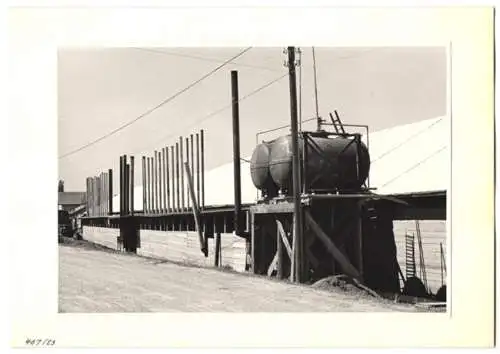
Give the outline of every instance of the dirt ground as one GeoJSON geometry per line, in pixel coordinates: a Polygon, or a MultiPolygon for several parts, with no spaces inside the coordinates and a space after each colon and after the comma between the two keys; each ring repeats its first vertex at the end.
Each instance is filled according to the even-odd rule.
{"type": "Polygon", "coordinates": [[[415,307],[372,298],[365,295],[344,294],[341,290],[334,292],[272,280],[263,277],[205,268],[191,267],[109,251],[80,242],[59,244],[59,312],[98,312],[102,313],[123,312],[317,312],[418,311],[415,307]]]}

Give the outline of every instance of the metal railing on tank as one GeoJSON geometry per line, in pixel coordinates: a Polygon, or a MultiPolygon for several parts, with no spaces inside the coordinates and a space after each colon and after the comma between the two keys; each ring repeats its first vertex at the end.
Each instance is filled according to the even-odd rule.
{"type": "MultiPolygon", "coordinates": [[[[369,152],[369,129],[368,125],[351,124],[342,124],[338,113],[335,109],[334,114],[329,113],[331,123],[319,117],[310,118],[302,121],[304,123],[315,121],[317,122],[316,130],[309,131],[305,130],[299,131],[299,136],[302,143],[301,169],[300,177],[302,194],[319,193],[326,193],[339,192],[331,189],[311,189],[312,182],[307,179],[308,155],[308,149],[312,149],[331,167],[337,165],[344,154],[353,144],[357,144],[356,155],[356,177],[359,181],[360,176],[359,167],[362,162],[362,157],[360,156],[362,136],[366,135],[366,148],[369,152]],[[352,140],[334,157],[326,156],[315,143],[313,138],[318,137],[332,138],[336,136],[352,140]],[[363,129],[363,133],[351,133],[346,131],[346,128],[363,129]],[[333,127],[334,131],[324,129],[327,127],[333,127]]],[[[259,145],[259,139],[262,135],[275,132],[290,127],[290,124],[258,132],[256,135],[256,144],[259,145]]],[[[360,190],[364,191],[374,190],[370,186],[369,172],[360,190]]],[[[262,143],[271,143],[278,138],[267,140],[262,140],[262,143]]],[[[257,199],[259,199],[259,191],[257,191],[257,199]]]]}

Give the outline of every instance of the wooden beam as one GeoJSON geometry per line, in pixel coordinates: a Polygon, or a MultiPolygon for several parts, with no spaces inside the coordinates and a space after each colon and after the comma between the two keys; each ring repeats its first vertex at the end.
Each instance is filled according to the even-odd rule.
{"type": "Polygon", "coordinates": [[[194,192],[192,175],[191,174],[189,166],[187,162],[185,162],[184,165],[189,188],[190,196],[192,201],[194,218],[196,227],[198,233],[200,245],[200,249],[206,258],[208,255],[207,248],[206,248],[201,228],[200,213],[197,201],[194,192]]]}
{"type": "Polygon", "coordinates": [[[357,219],[355,222],[354,243],[355,247],[355,252],[354,250],[355,256],[356,266],[362,278],[363,274],[363,248],[362,231],[362,227],[363,207],[364,201],[359,201],[357,204],[357,219]]]}
{"type": "MultiPolygon", "coordinates": [[[[295,254],[297,245],[296,242],[296,238],[292,236],[292,254],[291,261],[290,280],[291,282],[295,282],[296,276],[295,269],[296,265],[295,254]]],[[[295,218],[293,218],[292,234],[293,232],[294,234],[295,226],[295,218]]]]}
{"type": "Polygon", "coordinates": [[[268,269],[267,274],[269,276],[271,276],[272,273],[275,269],[278,261],[278,253],[277,251],[268,269]]]}
{"type": "MultiPolygon", "coordinates": [[[[278,226],[277,231],[277,236],[276,234],[277,243],[277,253],[276,251],[277,257],[277,277],[280,279],[284,278],[283,277],[283,242],[281,238],[281,231],[278,226]]],[[[280,221],[276,220],[277,224],[280,225],[280,221]]]]}
{"type": "Polygon", "coordinates": [[[221,266],[221,260],[220,262],[221,254],[221,236],[220,232],[217,232],[215,235],[215,250],[214,265],[217,266],[221,266]]]}
{"type": "Polygon", "coordinates": [[[315,221],[310,214],[306,209],[304,213],[307,223],[310,225],[311,229],[316,235],[324,244],[330,253],[340,265],[345,273],[350,276],[354,278],[359,278],[360,275],[357,269],[353,266],[345,255],[341,252],[324,232],[321,228],[315,221]]]}
{"type": "Polygon", "coordinates": [[[278,213],[293,213],[293,203],[292,203],[285,201],[284,202],[280,202],[276,204],[259,204],[253,205],[249,208],[251,208],[253,213],[263,214],[278,213]]]}
{"type": "Polygon", "coordinates": [[[286,236],[286,234],[284,231],[281,221],[277,220],[276,221],[278,231],[278,235],[281,236],[282,241],[287,251],[289,258],[292,259],[293,253],[292,254],[292,249],[286,236]]]}
{"type": "Polygon", "coordinates": [[[255,216],[253,212],[250,212],[250,222],[251,242],[251,272],[256,275],[257,268],[256,270],[255,257],[256,254],[255,249],[255,244],[256,246],[255,237],[255,216]]]}

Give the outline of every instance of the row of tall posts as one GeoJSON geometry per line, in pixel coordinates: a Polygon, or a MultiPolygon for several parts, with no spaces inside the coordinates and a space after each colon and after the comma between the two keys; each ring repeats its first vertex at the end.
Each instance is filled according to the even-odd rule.
{"type": "Polygon", "coordinates": [[[112,212],[113,206],[112,201],[113,193],[112,195],[113,185],[113,173],[111,168],[107,172],[103,172],[96,176],[86,178],[86,207],[88,216],[94,217],[105,216],[112,212]]]}
{"type": "Polygon", "coordinates": [[[194,194],[199,207],[203,208],[205,204],[204,161],[204,131],[200,129],[199,133],[192,134],[188,137],[179,137],[179,141],[170,146],[166,146],[159,150],[155,150],[152,156],[142,156],[142,187],[143,209],[145,214],[161,214],[192,211],[193,207],[188,188],[188,178],[185,173],[184,164],[187,163],[190,169],[193,180],[194,194]]]}

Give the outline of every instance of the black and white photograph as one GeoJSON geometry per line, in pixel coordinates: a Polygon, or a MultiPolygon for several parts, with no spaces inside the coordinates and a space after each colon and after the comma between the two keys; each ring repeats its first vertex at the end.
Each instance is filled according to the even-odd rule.
{"type": "Polygon", "coordinates": [[[192,5],[167,7],[21,7],[9,9],[9,110],[10,151],[9,196],[12,281],[13,347],[47,347],[292,348],[323,347],[494,347],[495,291],[494,195],[493,10],[488,8],[342,8],[303,5],[229,6],[192,5]]]}
{"type": "Polygon", "coordinates": [[[447,99],[448,47],[430,47],[309,47],[60,49],[58,55],[58,110],[60,166],[59,201],[60,216],[59,307],[60,312],[255,311],[446,311],[447,248],[446,195],[450,178],[450,123],[447,99]]]}

